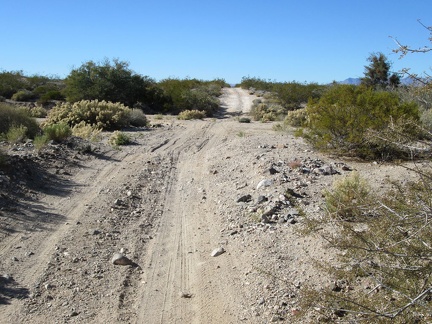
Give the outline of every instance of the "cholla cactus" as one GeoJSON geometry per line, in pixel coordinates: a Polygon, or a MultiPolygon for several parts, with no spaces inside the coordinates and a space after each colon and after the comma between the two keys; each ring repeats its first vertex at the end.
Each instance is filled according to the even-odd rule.
{"type": "Polygon", "coordinates": [[[53,124],[61,122],[64,122],[73,127],[83,122],[98,129],[107,129],[105,130],[118,129],[128,125],[129,123],[130,108],[120,103],[114,103],[105,101],[91,100],[83,100],[73,103],[61,103],[54,107],[48,116],[46,124],[53,124]]]}

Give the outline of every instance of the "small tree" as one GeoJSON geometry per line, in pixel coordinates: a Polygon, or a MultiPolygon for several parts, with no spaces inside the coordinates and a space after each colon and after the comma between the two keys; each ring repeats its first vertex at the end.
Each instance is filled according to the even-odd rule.
{"type": "Polygon", "coordinates": [[[150,78],[139,75],[130,70],[128,63],[114,59],[112,63],[107,59],[101,63],[96,63],[92,61],[86,62],[80,67],[71,71],[70,75],[65,79],[66,87],[64,91],[67,101],[72,102],[83,100],[102,100],[114,102],[118,102],[131,107],[138,102],[145,104],[151,103],[153,100],[152,92],[154,81],[150,78]]]}
{"type": "Polygon", "coordinates": [[[370,66],[365,66],[364,78],[361,79],[362,84],[376,88],[379,87],[384,88],[388,86],[395,87],[400,84],[400,78],[396,73],[390,74],[391,63],[388,61],[386,56],[382,53],[374,53],[369,56],[367,60],[370,62],[370,66]]]}

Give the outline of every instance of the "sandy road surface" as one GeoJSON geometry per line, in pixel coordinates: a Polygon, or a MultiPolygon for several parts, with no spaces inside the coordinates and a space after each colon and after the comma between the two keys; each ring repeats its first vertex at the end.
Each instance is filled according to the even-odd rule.
{"type": "MultiPolygon", "coordinates": [[[[171,119],[162,129],[135,135],[136,145],[124,148],[120,151],[107,151],[97,158],[80,161],[74,173],[64,177],[65,187],[63,192],[48,191],[37,203],[28,203],[27,220],[10,224],[15,232],[2,238],[0,249],[2,261],[1,270],[14,278],[9,286],[10,292],[0,306],[0,316],[3,322],[53,323],[58,322],[87,322],[114,323],[124,321],[142,323],[234,323],[238,321],[237,305],[241,305],[242,293],[235,283],[242,260],[228,253],[216,258],[210,256],[212,249],[228,244],[220,240],[219,227],[213,194],[209,150],[222,147],[233,121],[221,119],[180,123],[171,119]],[[111,254],[127,248],[127,254],[139,267],[114,267],[109,261],[111,254]],[[14,291],[18,298],[10,298],[14,291]]],[[[251,98],[241,89],[226,89],[222,101],[227,115],[249,109],[251,98]]]]}

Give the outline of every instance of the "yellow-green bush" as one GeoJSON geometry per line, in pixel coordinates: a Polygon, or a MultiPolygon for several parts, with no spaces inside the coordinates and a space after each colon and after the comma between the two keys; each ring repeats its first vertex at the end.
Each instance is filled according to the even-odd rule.
{"type": "Polygon", "coordinates": [[[23,142],[26,137],[27,129],[28,128],[22,125],[18,125],[20,126],[14,126],[10,127],[6,134],[6,138],[8,142],[13,143],[18,143],[23,142]]]}
{"type": "Polygon", "coordinates": [[[61,103],[56,105],[49,113],[46,123],[48,125],[63,122],[72,127],[82,122],[84,122],[99,129],[110,130],[119,129],[128,125],[131,109],[120,103],[114,103],[105,101],[91,100],[83,100],[73,103],[61,103]]]}
{"type": "Polygon", "coordinates": [[[127,145],[131,143],[131,139],[128,135],[123,132],[119,131],[115,131],[110,138],[109,143],[114,146],[116,146],[127,145]]]}
{"type": "Polygon", "coordinates": [[[254,120],[259,121],[267,122],[268,121],[273,121],[282,119],[282,117],[286,112],[285,108],[280,105],[276,103],[267,103],[257,100],[256,100],[251,108],[250,113],[254,120]]]}
{"type": "Polygon", "coordinates": [[[44,108],[40,106],[35,106],[37,107],[30,108],[28,109],[30,117],[31,116],[37,118],[44,118],[46,117],[48,113],[47,109],[44,108]]]}
{"type": "Polygon", "coordinates": [[[61,122],[61,123],[45,125],[43,129],[44,134],[47,136],[48,140],[52,140],[56,142],[60,142],[72,135],[72,131],[69,125],[64,122],[61,122]]]}
{"type": "Polygon", "coordinates": [[[101,129],[98,129],[91,125],[87,124],[83,121],[78,124],[72,127],[72,135],[85,139],[93,141],[97,141],[100,137],[101,129]]]}
{"type": "Polygon", "coordinates": [[[307,113],[305,108],[301,108],[303,109],[291,110],[293,111],[288,111],[287,115],[284,120],[284,124],[290,126],[296,127],[300,127],[305,125],[307,121],[307,113]]]}
{"type": "Polygon", "coordinates": [[[206,115],[205,111],[193,110],[185,110],[178,114],[178,119],[182,120],[201,119],[205,118],[206,116],[206,115]]]}

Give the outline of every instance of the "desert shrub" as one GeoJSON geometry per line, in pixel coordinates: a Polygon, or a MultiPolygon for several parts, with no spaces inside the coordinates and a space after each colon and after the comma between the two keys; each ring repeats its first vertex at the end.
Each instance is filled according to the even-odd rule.
{"type": "Polygon", "coordinates": [[[226,82],[222,79],[218,79],[211,81],[206,81],[195,79],[183,79],[185,80],[171,78],[162,80],[158,83],[159,87],[163,90],[164,96],[170,99],[165,102],[165,112],[178,113],[185,110],[205,110],[208,116],[212,115],[219,107],[219,102],[217,98],[220,94],[221,87],[227,86],[226,82]]]}
{"type": "Polygon", "coordinates": [[[205,111],[193,110],[186,110],[179,113],[178,118],[178,119],[183,120],[202,119],[206,117],[206,115],[205,111]]]}
{"type": "Polygon", "coordinates": [[[35,106],[37,107],[30,108],[28,109],[30,117],[40,118],[44,118],[46,117],[48,113],[47,109],[44,108],[40,106],[35,106]]]}
{"type": "Polygon", "coordinates": [[[18,92],[21,89],[25,89],[27,84],[26,84],[23,73],[18,71],[9,71],[11,72],[6,71],[2,71],[1,73],[0,71],[0,95],[8,99],[10,99],[14,93],[18,92]]]}
{"type": "Polygon", "coordinates": [[[110,144],[114,146],[118,146],[127,145],[131,143],[131,138],[126,133],[118,131],[115,131],[112,135],[109,140],[110,144]]]}
{"type": "Polygon", "coordinates": [[[428,109],[430,110],[426,110],[422,111],[420,118],[422,124],[427,130],[432,131],[432,109],[428,109]]]}
{"type": "Polygon", "coordinates": [[[246,117],[240,117],[239,119],[239,123],[250,123],[251,121],[251,119],[246,117]]]}
{"type": "Polygon", "coordinates": [[[99,140],[101,129],[98,129],[95,127],[85,123],[84,121],[83,121],[78,124],[74,125],[72,129],[72,135],[85,139],[93,141],[95,141],[99,140]]]}
{"type": "Polygon", "coordinates": [[[280,120],[286,111],[281,105],[273,103],[265,103],[261,101],[254,101],[250,111],[250,115],[257,121],[261,121],[265,122],[270,121],[280,120]]]}
{"type": "Polygon", "coordinates": [[[17,101],[29,101],[34,99],[37,97],[32,91],[26,90],[21,90],[13,94],[11,99],[17,101]]]}
{"type": "Polygon", "coordinates": [[[322,94],[326,87],[326,86],[313,83],[305,84],[307,83],[300,83],[295,81],[287,82],[278,82],[252,77],[244,77],[238,86],[239,86],[245,89],[253,89],[252,93],[255,94],[261,93],[266,98],[270,98],[277,101],[277,103],[283,106],[285,110],[292,110],[301,108],[303,104],[307,103],[309,99],[317,100],[322,94]]]}
{"type": "Polygon", "coordinates": [[[368,207],[371,189],[364,179],[360,178],[359,173],[355,172],[348,177],[336,182],[335,183],[332,190],[326,190],[324,193],[325,197],[326,209],[330,217],[345,220],[357,220],[362,218],[366,213],[363,209],[368,207]]]}
{"type": "Polygon", "coordinates": [[[72,130],[70,126],[64,122],[59,122],[61,123],[46,125],[43,129],[44,134],[47,136],[48,140],[52,140],[56,142],[60,142],[72,135],[72,130]]]}
{"type": "Polygon", "coordinates": [[[84,100],[73,103],[58,103],[49,113],[46,123],[47,125],[59,123],[63,122],[72,127],[82,122],[84,122],[99,129],[105,129],[107,130],[118,129],[128,125],[130,113],[130,109],[122,104],[95,100],[84,100]]]}
{"type": "Polygon", "coordinates": [[[137,127],[144,127],[148,125],[148,121],[143,111],[139,109],[132,109],[129,116],[129,121],[130,125],[137,127]]]}
{"type": "Polygon", "coordinates": [[[432,211],[432,172],[419,168],[416,172],[419,179],[407,185],[394,183],[392,189],[381,197],[367,190],[360,179],[352,178],[334,188],[334,192],[330,193],[332,209],[322,218],[308,219],[315,225],[310,227],[315,233],[319,232],[332,246],[340,251],[338,267],[321,263],[322,268],[334,277],[335,283],[320,291],[313,287],[305,290],[304,308],[311,307],[326,316],[327,320],[333,321],[343,316],[343,322],[360,322],[429,323],[432,319],[431,307],[432,303],[432,238],[430,234],[432,229],[431,215],[432,211]]]}
{"type": "Polygon", "coordinates": [[[66,87],[63,91],[68,102],[75,102],[85,100],[96,100],[103,101],[118,102],[130,107],[139,102],[152,108],[157,108],[164,103],[164,99],[161,95],[155,81],[148,77],[139,75],[129,68],[129,63],[115,59],[111,62],[107,59],[102,62],[98,62],[89,61],[83,64],[78,68],[72,70],[65,80],[66,87]]]}
{"type": "Polygon", "coordinates": [[[216,112],[219,107],[219,100],[205,91],[201,89],[194,89],[189,91],[185,91],[182,95],[183,106],[188,108],[186,110],[200,110],[205,112],[206,116],[212,116],[216,112]]]}
{"type": "Polygon", "coordinates": [[[47,135],[45,134],[41,134],[43,135],[39,135],[35,136],[34,141],[33,139],[33,144],[36,150],[39,151],[49,142],[49,139],[47,135]]]}
{"type": "Polygon", "coordinates": [[[24,125],[20,125],[18,126],[13,126],[9,128],[5,135],[7,141],[11,143],[18,143],[23,142],[26,137],[27,131],[27,127],[23,126],[24,125]]]}
{"type": "Polygon", "coordinates": [[[279,83],[273,87],[273,91],[276,95],[279,102],[286,110],[292,110],[301,108],[303,104],[307,103],[311,99],[315,100],[319,99],[323,92],[326,86],[319,85],[315,83],[304,84],[294,81],[291,82],[279,83]]]}
{"type": "Polygon", "coordinates": [[[423,125],[428,131],[432,131],[432,88],[431,84],[426,86],[412,86],[398,87],[395,91],[400,97],[403,102],[415,102],[418,104],[420,111],[420,119],[423,125]]]}
{"type": "MultiPolygon", "coordinates": [[[[367,135],[370,130],[379,131],[384,129],[391,123],[402,119],[419,121],[419,113],[418,106],[414,103],[404,103],[393,93],[382,91],[375,91],[370,88],[360,87],[349,85],[334,85],[317,101],[311,100],[306,109],[308,117],[309,139],[316,147],[324,149],[329,148],[335,149],[344,154],[351,153],[366,158],[372,158],[381,157],[380,147],[372,147],[368,141],[367,135]]],[[[402,132],[411,132],[413,129],[401,129],[402,132]]]]}
{"type": "Polygon", "coordinates": [[[291,110],[293,111],[288,111],[286,116],[284,120],[284,124],[290,126],[296,127],[300,127],[305,125],[307,121],[307,113],[305,108],[301,108],[303,109],[291,110]]]}
{"type": "Polygon", "coordinates": [[[26,128],[26,137],[33,138],[40,131],[39,126],[34,118],[30,117],[28,110],[25,108],[18,108],[8,104],[4,103],[0,103],[0,132],[4,134],[8,132],[11,127],[18,127],[22,126],[26,128]]]}
{"type": "Polygon", "coordinates": [[[247,76],[248,77],[243,77],[240,83],[235,85],[244,89],[249,89],[253,88],[255,91],[255,89],[267,91],[271,91],[273,87],[274,82],[270,80],[266,80],[262,78],[257,77],[253,77],[247,76]]]}

